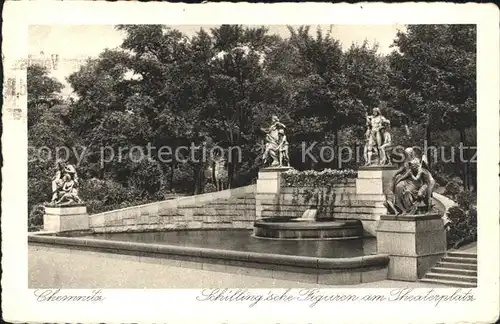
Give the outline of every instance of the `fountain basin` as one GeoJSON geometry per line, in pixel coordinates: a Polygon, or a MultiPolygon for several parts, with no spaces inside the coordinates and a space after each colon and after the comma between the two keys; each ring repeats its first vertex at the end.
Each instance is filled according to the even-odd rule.
{"type": "Polygon", "coordinates": [[[319,220],[287,219],[271,218],[256,221],[254,224],[253,236],[259,238],[264,238],[290,240],[302,240],[306,239],[313,240],[335,240],[358,239],[363,236],[363,227],[360,220],[326,221],[319,220]]]}
{"type": "MultiPolygon", "coordinates": [[[[107,235],[96,235],[91,233],[74,235],[66,234],[47,234],[40,233],[28,235],[28,246],[39,255],[46,253],[47,257],[60,254],[66,255],[68,263],[73,258],[82,255],[89,259],[88,269],[98,269],[102,264],[101,260],[119,255],[131,262],[134,267],[139,263],[151,263],[177,267],[194,267],[198,269],[296,281],[323,284],[348,285],[387,279],[389,256],[384,254],[368,254],[362,250],[333,257],[279,254],[272,248],[266,249],[272,253],[255,252],[255,245],[250,251],[243,246],[241,250],[225,249],[230,246],[225,245],[223,249],[165,244],[155,239],[170,235],[163,233],[115,233],[107,235]],[[151,239],[155,242],[142,243],[125,240],[127,238],[141,238],[145,241],[151,239]]],[[[75,274],[71,268],[47,267],[45,262],[43,271],[62,278],[71,277],[74,281],[75,274]]],[[[336,252],[336,246],[347,243],[328,241],[308,241],[307,245],[321,244],[330,246],[319,249],[321,256],[336,252]]],[[[284,248],[295,245],[298,241],[264,241],[251,238],[246,231],[249,240],[255,240],[257,246],[268,245],[273,246],[278,245],[284,248]]],[[[31,265],[33,274],[38,274],[43,270],[36,265],[31,265]]],[[[208,236],[215,233],[207,232],[208,236]]]]}

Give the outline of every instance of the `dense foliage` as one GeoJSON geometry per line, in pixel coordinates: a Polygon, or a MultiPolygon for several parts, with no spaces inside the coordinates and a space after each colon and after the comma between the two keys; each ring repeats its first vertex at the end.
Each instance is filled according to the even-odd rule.
{"type": "Polygon", "coordinates": [[[460,206],[453,206],[448,211],[448,217],[450,222],[447,225],[447,242],[448,248],[458,248],[466,244],[477,241],[477,210],[475,207],[465,210],[460,206]]]}
{"type": "Polygon", "coordinates": [[[447,240],[448,248],[457,248],[463,245],[477,241],[477,211],[476,202],[477,200],[476,193],[468,190],[464,190],[459,180],[455,179],[456,180],[448,182],[445,188],[444,194],[449,197],[457,203],[457,205],[449,208],[447,216],[449,221],[446,225],[447,229],[447,240]]]}
{"type": "MultiPolygon", "coordinates": [[[[290,38],[269,34],[266,28],[225,25],[209,30],[200,29],[193,37],[187,37],[177,30],[160,25],[122,25],[117,27],[125,36],[120,49],[103,51],[97,58],[90,59],[68,78],[77,98],[71,99],[58,97],[62,86],[41,67],[34,65],[28,68],[29,147],[70,148],[69,160],[77,166],[81,181],[80,195],[88,203],[91,213],[160,199],[174,192],[191,194],[214,190],[207,182],[207,161],[191,157],[181,151],[181,160],[162,160],[158,150],[166,145],[174,151],[182,146],[240,148],[240,157],[234,150],[228,165],[229,180],[233,188],[254,182],[261,163],[263,133],[260,128],[268,125],[272,114],[276,114],[287,127],[291,165],[298,170],[355,169],[362,161],[353,159],[340,165],[338,153],[323,162],[303,154],[303,147],[316,143],[310,151],[312,156],[317,156],[322,145],[335,148],[340,145],[359,150],[364,141],[364,115],[377,105],[391,121],[394,144],[422,145],[425,138],[435,146],[458,147],[459,141],[475,147],[475,61],[475,25],[412,25],[395,37],[393,53],[383,56],[365,42],[342,49],[341,44],[327,32],[311,32],[308,27],[290,28],[290,38]],[[152,146],[150,159],[137,159],[140,154],[136,147],[146,149],[152,146]]],[[[34,224],[39,221],[37,205],[50,199],[50,180],[54,173],[55,160],[31,159],[29,163],[29,206],[34,224]]],[[[445,153],[447,159],[454,157],[454,161],[432,165],[440,186],[444,186],[458,176],[460,188],[475,189],[475,164],[459,162],[457,150],[445,153]]]]}
{"type": "Polygon", "coordinates": [[[326,188],[334,184],[345,183],[349,179],[354,179],[357,175],[357,171],[348,169],[342,170],[325,169],[321,171],[310,170],[302,171],[292,170],[281,173],[281,181],[283,186],[292,187],[322,187],[326,188]]]}

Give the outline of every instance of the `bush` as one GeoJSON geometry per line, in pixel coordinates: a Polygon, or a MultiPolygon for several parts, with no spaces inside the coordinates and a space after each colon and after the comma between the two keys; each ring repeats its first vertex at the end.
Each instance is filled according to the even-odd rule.
{"type": "Polygon", "coordinates": [[[346,182],[345,181],[350,178],[356,178],[357,174],[357,171],[348,169],[344,170],[338,170],[326,169],[322,171],[307,170],[305,171],[290,170],[285,172],[281,174],[281,180],[283,185],[290,187],[328,187],[333,184],[346,182]]]}
{"type": "Polygon", "coordinates": [[[86,181],[82,181],[79,194],[86,206],[89,214],[93,214],[115,209],[141,204],[150,201],[146,198],[143,198],[142,191],[137,189],[134,187],[126,187],[115,181],[111,180],[102,180],[94,178],[86,181]]]}
{"type": "Polygon", "coordinates": [[[447,242],[448,248],[457,248],[461,246],[477,240],[477,213],[475,208],[470,209],[466,212],[461,207],[455,206],[448,209],[448,217],[450,222],[447,225],[447,242]]]}
{"type": "Polygon", "coordinates": [[[99,201],[106,205],[110,205],[120,203],[127,200],[131,198],[134,200],[133,193],[129,193],[125,187],[119,183],[112,180],[102,180],[94,178],[86,181],[81,181],[79,193],[80,197],[86,202],[89,201],[99,201]]]}
{"type": "Polygon", "coordinates": [[[194,186],[194,180],[193,173],[188,170],[184,170],[175,168],[174,171],[172,181],[172,187],[178,192],[187,192],[191,191],[194,186]]]}
{"type": "Polygon", "coordinates": [[[217,190],[214,184],[210,183],[206,183],[204,189],[204,193],[208,193],[217,191],[217,190]]]}
{"type": "Polygon", "coordinates": [[[45,209],[43,205],[35,205],[30,212],[30,213],[28,217],[28,231],[32,232],[35,231],[41,230],[43,227],[43,217],[45,213],[45,209]]]}
{"type": "Polygon", "coordinates": [[[470,210],[476,203],[476,196],[471,192],[467,190],[463,190],[460,192],[455,196],[457,204],[465,210],[470,210]]]}
{"type": "Polygon", "coordinates": [[[449,180],[445,187],[445,191],[444,193],[445,195],[451,197],[449,198],[455,199],[456,195],[460,193],[462,190],[462,186],[461,181],[460,181],[456,179],[449,180]]]}
{"type": "Polygon", "coordinates": [[[164,175],[162,169],[157,161],[152,161],[144,160],[139,163],[134,165],[128,177],[128,183],[129,187],[136,188],[138,193],[140,192],[144,196],[153,196],[157,194],[160,190],[162,188],[164,175]]]}

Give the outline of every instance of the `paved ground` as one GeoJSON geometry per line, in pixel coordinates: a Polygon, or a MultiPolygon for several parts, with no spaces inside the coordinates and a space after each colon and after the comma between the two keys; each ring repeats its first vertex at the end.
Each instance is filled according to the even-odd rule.
{"type": "Polygon", "coordinates": [[[259,277],[237,274],[210,271],[193,268],[182,268],[153,263],[142,262],[136,261],[115,255],[114,257],[103,257],[102,254],[76,251],[69,252],[59,251],[55,249],[44,249],[36,250],[30,247],[28,255],[29,267],[29,288],[94,288],[115,289],[124,288],[128,289],[183,288],[239,287],[244,288],[305,288],[316,287],[333,288],[338,287],[347,288],[427,288],[434,287],[439,288],[444,286],[416,282],[384,281],[345,286],[329,286],[259,277]]]}

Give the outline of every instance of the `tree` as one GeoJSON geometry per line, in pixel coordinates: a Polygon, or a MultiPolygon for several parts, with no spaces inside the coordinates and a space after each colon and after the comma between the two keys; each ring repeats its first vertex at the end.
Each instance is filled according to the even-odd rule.
{"type": "Polygon", "coordinates": [[[365,130],[365,114],[371,114],[375,107],[381,108],[381,112],[390,119],[394,120],[395,115],[393,111],[387,107],[386,103],[388,95],[387,91],[388,87],[388,79],[387,75],[388,67],[383,57],[377,53],[378,49],[378,45],[376,44],[370,47],[366,39],[361,45],[357,44],[352,44],[350,48],[344,53],[343,62],[343,71],[345,79],[345,90],[339,102],[340,107],[338,121],[340,125],[347,126],[362,138],[365,130]]]}
{"type": "Polygon", "coordinates": [[[27,102],[28,108],[28,128],[29,128],[36,124],[44,111],[57,104],[61,104],[62,100],[60,97],[60,92],[63,88],[63,85],[54,78],[49,76],[48,69],[43,66],[34,64],[27,67],[27,76],[28,98],[27,102]]]}
{"type": "Polygon", "coordinates": [[[31,213],[35,205],[50,199],[50,180],[53,175],[55,150],[59,147],[71,147],[72,143],[72,134],[70,126],[69,128],[68,106],[64,104],[60,96],[63,85],[55,79],[49,76],[48,70],[44,67],[37,65],[30,65],[27,69],[28,99],[28,144],[29,148],[28,165],[28,209],[31,213]]]}
{"type": "MultiPolygon", "coordinates": [[[[268,35],[266,27],[244,28],[238,25],[224,25],[211,30],[214,55],[210,61],[209,90],[207,104],[203,105],[201,113],[202,118],[207,121],[206,128],[216,142],[223,143],[228,147],[239,147],[244,151],[252,154],[251,147],[256,140],[257,131],[254,122],[259,112],[259,108],[272,106],[275,98],[263,98],[259,91],[263,89],[276,88],[276,85],[272,79],[265,76],[264,62],[267,55],[277,39],[268,35]]],[[[228,173],[232,186],[239,174],[242,161],[238,161],[237,151],[232,150],[231,155],[228,159],[228,173]]]]}
{"type": "MultiPolygon", "coordinates": [[[[391,69],[391,84],[393,88],[394,101],[390,104],[404,113],[409,119],[426,126],[426,137],[427,145],[432,145],[432,130],[455,128],[461,133],[461,141],[467,142],[465,129],[476,124],[476,89],[475,85],[476,55],[475,25],[409,25],[406,32],[398,32],[394,45],[398,50],[392,52],[389,58],[391,69]]],[[[464,163],[464,170],[463,174],[464,182],[468,182],[467,163],[464,163]]]]}
{"type": "Polygon", "coordinates": [[[86,148],[87,164],[82,165],[80,171],[90,177],[96,176],[103,179],[109,176],[127,184],[126,174],[119,177],[116,172],[117,164],[131,161],[126,157],[129,152],[125,149],[125,158],[120,162],[118,157],[105,164],[102,155],[112,149],[116,156],[121,149],[133,146],[144,146],[151,139],[150,130],[144,112],[148,110],[150,100],[146,97],[138,95],[136,91],[135,80],[128,80],[124,77],[128,71],[128,54],[118,51],[104,51],[96,60],[90,60],[68,78],[78,98],[71,106],[71,125],[75,132],[78,139],[77,144],[86,148]],[[106,175],[108,169],[111,173],[106,175]]]}

